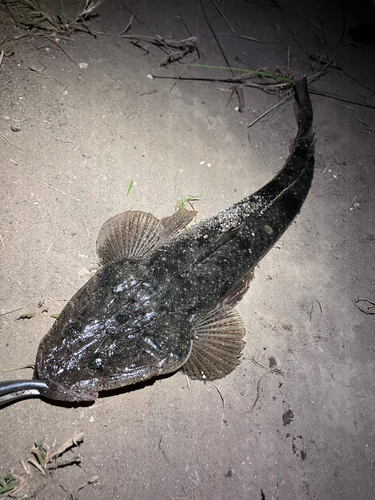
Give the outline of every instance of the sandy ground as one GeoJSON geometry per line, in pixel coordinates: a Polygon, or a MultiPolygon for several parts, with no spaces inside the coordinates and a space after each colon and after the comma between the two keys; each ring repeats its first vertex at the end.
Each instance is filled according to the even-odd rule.
{"type": "MultiPolygon", "coordinates": [[[[180,373],[98,400],[95,404],[70,407],[31,398],[0,411],[1,447],[0,476],[12,471],[25,479],[20,495],[41,499],[214,499],[285,500],[306,498],[352,500],[375,498],[374,351],[374,316],[361,312],[353,302],[359,297],[375,302],[374,110],[312,94],[316,135],[316,172],[311,190],[299,217],[257,269],[249,292],[237,308],[247,329],[243,361],[232,374],[214,384],[188,380],[180,373]],[[77,451],[83,462],[41,475],[35,467],[27,477],[19,461],[29,459],[33,442],[39,439],[50,446],[63,443],[78,432],[84,432],[84,442],[77,451]],[[99,479],[76,491],[95,475],[99,479]]],[[[198,220],[213,214],[261,187],[281,168],[296,130],[291,101],[249,129],[247,124],[279,101],[279,96],[244,86],[245,106],[241,114],[235,108],[239,104],[226,82],[178,81],[177,77],[228,78],[226,71],[193,68],[178,64],[161,68],[166,53],[143,41],[144,50],[124,38],[79,32],[59,41],[16,27],[7,15],[1,14],[0,51],[13,43],[14,54],[2,60],[0,71],[1,97],[1,302],[0,365],[3,370],[34,363],[38,343],[48,331],[61,308],[99,266],[94,244],[101,224],[111,216],[128,209],[147,210],[159,218],[172,214],[179,199],[198,194],[198,220]],[[147,75],[176,77],[171,79],[149,79],[147,75]],[[32,319],[16,319],[34,312],[32,319]]],[[[307,56],[333,56],[340,42],[344,20],[341,2],[306,2],[228,1],[216,2],[237,34],[260,39],[264,44],[235,37],[211,1],[202,4],[232,67],[289,71],[297,78],[323,68],[307,56]]],[[[90,22],[92,31],[121,32],[135,13],[130,34],[179,40],[197,34],[201,60],[195,52],[182,61],[226,66],[201,9],[194,2],[141,0],[137,2],[107,1],[97,9],[98,17],[90,22]]],[[[374,46],[356,42],[348,34],[334,57],[334,67],[312,85],[316,88],[374,105],[375,73],[374,46]]],[[[347,2],[345,19],[348,27],[375,17],[372,3],[347,2]]],[[[1,374],[1,379],[31,377],[31,370],[1,374]]],[[[66,461],[76,455],[66,452],[66,461]]]]}

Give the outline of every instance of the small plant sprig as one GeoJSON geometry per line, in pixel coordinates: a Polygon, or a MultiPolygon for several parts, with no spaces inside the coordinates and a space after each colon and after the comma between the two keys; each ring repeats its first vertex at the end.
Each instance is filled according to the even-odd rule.
{"type": "Polygon", "coordinates": [[[0,495],[11,491],[18,487],[20,484],[20,478],[16,477],[12,473],[8,473],[5,477],[0,475],[0,495]]]}
{"type": "Polygon", "coordinates": [[[185,208],[186,204],[190,204],[189,205],[193,211],[194,210],[194,206],[192,204],[193,202],[197,202],[201,196],[202,195],[194,195],[196,196],[192,196],[185,198],[183,198],[178,201],[176,205],[176,212],[185,208]]]}

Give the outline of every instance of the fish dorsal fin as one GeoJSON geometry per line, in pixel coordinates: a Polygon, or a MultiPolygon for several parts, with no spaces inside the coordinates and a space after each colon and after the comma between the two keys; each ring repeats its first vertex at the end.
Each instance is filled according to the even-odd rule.
{"type": "Polygon", "coordinates": [[[193,267],[195,267],[200,264],[207,259],[220,248],[225,245],[225,244],[236,236],[242,229],[243,225],[239,225],[241,226],[232,227],[225,231],[208,247],[203,255],[202,255],[194,262],[193,267]]]}
{"type": "Polygon", "coordinates": [[[182,229],[190,223],[196,215],[197,213],[196,211],[192,211],[185,208],[181,208],[171,216],[163,218],[160,222],[163,226],[163,243],[167,241],[177,235],[181,229],[182,229]]]}
{"type": "Polygon", "coordinates": [[[243,348],[245,344],[242,339],[245,333],[245,329],[239,315],[235,309],[227,305],[223,305],[215,309],[193,324],[193,331],[194,335],[191,355],[183,366],[181,370],[191,378],[205,380],[213,380],[221,378],[232,372],[238,363],[243,348]]]}
{"type": "Polygon", "coordinates": [[[182,209],[171,216],[160,220],[149,213],[141,211],[127,211],[119,214],[111,218],[104,223],[101,228],[97,240],[97,252],[103,264],[105,264],[123,258],[137,257],[141,258],[149,251],[167,242],[171,239],[185,226],[192,220],[196,213],[186,209],[182,209]]]}

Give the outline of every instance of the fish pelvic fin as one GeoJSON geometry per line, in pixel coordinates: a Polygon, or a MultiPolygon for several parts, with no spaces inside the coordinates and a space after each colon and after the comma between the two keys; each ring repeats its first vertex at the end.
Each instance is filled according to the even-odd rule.
{"type": "Polygon", "coordinates": [[[245,274],[241,280],[235,285],[219,303],[219,307],[225,305],[229,306],[234,307],[239,303],[247,292],[250,286],[250,284],[254,277],[254,268],[245,274]]]}
{"type": "Polygon", "coordinates": [[[239,359],[245,343],[242,339],[245,333],[245,329],[239,315],[235,309],[227,305],[222,305],[211,311],[202,318],[196,321],[193,327],[193,342],[191,354],[187,361],[182,367],[182,371],[191,378],[210,381],[221,378],[232,372],[239,363],[239,359]]]}
{"type": "Polygon", "coordinates": [[[101,228],[97,240],[97,253],[102,263],[105,264],[124,258],[136,257],[141,258],[150,251],[168,242],[180,232],[182,228],[189,224],[197,213],[183,208],[171,216],[159,220],[151,214],[141,211],[126,211],[111,218],[104,223],[101,228]]]}

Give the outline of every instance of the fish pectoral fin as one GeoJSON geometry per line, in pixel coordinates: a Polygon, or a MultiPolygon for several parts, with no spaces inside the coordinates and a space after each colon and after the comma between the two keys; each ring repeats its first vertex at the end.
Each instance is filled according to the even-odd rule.
{"type": "Polygon", "coordinates": [[[194,336],[192,350],[190,356],[187,361],[182,367],[182,371],[188,375],[191,379],[212,380],[221,378],[232,372],[239,363],[239,359],[245,343],[242,339],[245,333],[245,329],[239,315],[235,309],[226,305],[222,305],[210,312],[202,318],[194,323],[193,328],[194,336]]]}
{"type": "Polygon", "coordinates": [[[163,232],[163,226],[160,220],[148,213],[140,211],[126,211],[111,218],[104,223],[100,230],[97,241],[97,252],[103,264],[118,260],[121,258],[142,257],[149,251],[156,246],[163,232]]]}
{"type": "Polygon", "coordinates": [[[137,257],[141,258],[147,253],[172,239],[175,235],[193,219],[197,212],[183,208],[171,216],[159,220],[151,214],[141,211],[126,211],[111,218],[104,223],[100,230],[97,241],[97,253],[103,264],[125,258],[137,257]]]}
{"type": "Polygon", "coordinates": [[[243,224],[239,226],[232,227],[222,233],[206,250],[203,255],[200,256],[193,264],[193,268],[200,264],[207,259],[219,249],[235,237],[243,228],[243,224]]]}

